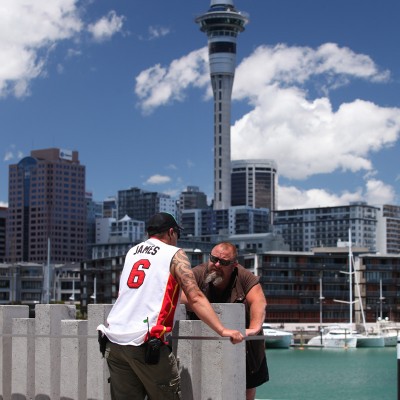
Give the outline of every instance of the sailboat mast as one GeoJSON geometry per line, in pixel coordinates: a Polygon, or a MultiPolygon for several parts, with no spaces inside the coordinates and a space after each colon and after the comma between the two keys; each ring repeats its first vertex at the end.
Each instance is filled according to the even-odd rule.
{"type": "Polygon", "coordinates": [[[353,320],[352,318],[353,314],[352,309],[353,305],[352,301],[353,297],[352,288],[352,254],[351,233],[351,228],[349,228],[348,232],[348,236],[349,256],[348,254],[349,260],[348,259],[349,269],[349,304],[350,326],[352,326],[353,320]]]}

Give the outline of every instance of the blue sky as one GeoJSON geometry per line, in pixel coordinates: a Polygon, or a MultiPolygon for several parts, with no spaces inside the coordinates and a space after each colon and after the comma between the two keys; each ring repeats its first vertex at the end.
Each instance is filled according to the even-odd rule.
{"type": "MultiPolygon", "coordinates": [[[[211,199],[213,192],[213,106],[207,60],[206,37],[194,22],[195,17],[209,9],[210,0],[154,0],[150,2],[133,0],[2,0],[0,6],[0,123],[1,139],[0,204],[7,204],[8,165],[16,163],[33,149],[56,147],[78,151],[81,163],[87,166],[86,187],[98,201],[117,194],[118,190],[135,186],[176,196],[189,185],[199,186],[211,199]]],[[[250,22],[238,40],[237,66],[232,103],[232,159],[265,158],[277,161],[279,176],[278,207],[282,209],[340,205],[355,201],[366,201],[370,204],[399,204],[400,184],[399,158],[400,110],[399,0],[235,0],[236,9],[249,13],[250,22]]]]}

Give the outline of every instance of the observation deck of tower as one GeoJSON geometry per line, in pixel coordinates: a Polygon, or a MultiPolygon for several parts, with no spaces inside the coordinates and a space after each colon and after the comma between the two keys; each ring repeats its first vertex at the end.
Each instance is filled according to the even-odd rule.
{"type": "Polygon", "coordinates": [[[208,37],[209,59],[210,74],[214,98],[214,209],[228,209],[231,205],[231,140],[230,136],[231,118],[231,97],[236,65],[236,43],[238,34],[243,32],[248,20],[247,16],[236,10],[232,0],[211,0],[210,9],[195,19],[195,22],[199,24],[201,31],[206,33],[208,37]]]}

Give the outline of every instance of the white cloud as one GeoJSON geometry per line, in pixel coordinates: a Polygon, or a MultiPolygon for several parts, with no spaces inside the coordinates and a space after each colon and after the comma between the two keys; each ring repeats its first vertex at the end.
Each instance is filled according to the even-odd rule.
{"type": "Polygon", "coordinates": [[[0,4],[0,97],[11,95],[22,97],[29,94],[29,82],[43,73],[47,54],[57,42],[73,37],[77,33],[82,29],[82,23],[78,15],[77,6],[78,0],[2,0],[0,4]]]}
{"type": "Polygon", "coordinates": [[[366,182],[366,194],[365,198],[368,204],[376,205],[389,204],[394,204],[396,196],[395,191],[392,186],[388,185],[381,181],[376,179],[372,179],[366,182]]]}
{"type": "Polygon", "coordinates": [[[283,89],[274,86],[265,88],[257,100],[257,104],[253,110],[236,122],[232,128],[232,159],[271,158],[277,161],[279,174],[290,179],[305,179],[315,174],[330,173],[336,170],[350,171],[371,170],[373,167],[369,159],[370,154],[396,144],[400,130],[400,109],[380,107],[370,102],[359,100],[349,103],[342,104],[336,112],[332,110],[331,104],[328,98],[322,98],[311,101],[306,100],[302,91],[295,88],[283,89]]]}
{"type": "Polygon", "coordinates": [[[6,152],[4,156],[3,161],[7,162],[8,161],[12,160],[14,158],[14,154],[10,151],[6,151],[6,152]]]}
{"type": "Polygon", "coordinates": [[[88,26],[88,31],[92,34],[94,39],[99,42],[107,40],[111,38],[115,33],[121,32],[123,25],[125,17],[123,16],[118,16],[115,11],[112,10],[105,16],[100,19],[96,22],[88,26]]]}
{"type": "Polygon", "coordinates": [[[364,188],[358,187],[353,192],[345,191],[340,194],[332,193],[324,189],[318,189],[302,190],[293,186],[279,186],[278,192],[279,194],[279,210],[298,208],[331,207],[345,205],[351,202],[364,201],[371,205],[394,204],[396,196],[393,187],[377,179],[366,180],[364,188]]]}
{"type": "Polygon", "coordinates": [[[326,43],[315,49],[307,47],[291,47],[281,44],[274,46],[260,46],[248,57],[244,59],[236,69],[233,98],[239,99],[259,97],[259,90],[275,84],[282,88],[292,86],[302,87],[305,83],[318,85],[321,92],[347,84],[350,78],[366,79],[375,82],[385,81],[389,79],[389,72],[379,70],[370,57],[361,54],[357,54],[346,48],[340,48],[336,43],[326,43]]]}
{"type": "Polygon", "coordinates": [[[8,207],[8,203],[6,202],[0,201],[0,207],[8,207]]]}
{"type": "Polygon", "coordinates": [[[349,202],[362,200],[362,192],[360,188],[353,193],[345,192],[340,195],[328,192],[327,190],[319,189],[302,190],[292,186],[280,186],[278,190],[279,196],[279,210],[298,208],[307,208],[331,206],[337,206],[345,204],[349,204],[349,202]]]}
{"type": "Polygon", "coordinates": [[[151,40],[159,38],[167,35],[170,33],[170,29],[165,27],[155,26],[150,26],[149,29],[149,39],[151,40]]]}
{"type": "Polygon", "coordinates": [[[207,50],[204,48],[193,52],[185,56],[172,62],[169,67],[163,67],[158,64],[141,72],[136,78],[135,92],[140,100],[139,107],[146,113],[150,113],[156,108],[162,105],[165,105],[173,101],[182,101],[185,97],[184,92],[188,87],[193,86],[202,87],[209,83],[207,50]]]}
{"type": "Polygon", "coordinates": [[[13,144],[11,144],[4,154],[3,161],[6,162],[14,160],[14,159],[19,160],[23,158],[24,156],[23,152],[19,150],[16,150],[16,146],[13,144]]]}
{"type": "Polygon", "coordinates": [[[154,185],[163,184],[167,183],[171,181],[171,179],[170,177],[157,174],[150,177],[146,180],[145,185],[153,184],[154,185]]]}

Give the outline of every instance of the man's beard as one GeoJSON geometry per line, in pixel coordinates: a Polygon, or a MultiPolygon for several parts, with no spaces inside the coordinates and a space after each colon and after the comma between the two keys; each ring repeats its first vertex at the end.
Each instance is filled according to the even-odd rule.
{"type": "Polygon", "coordinates": [[[218,275],[216,271],[213,271],[208,274],[205,279],[205,283],[211,283],[215,286],[218,286],[223,280],[223,278],[222,277],[218,275]]]}

